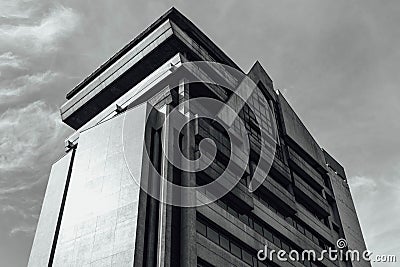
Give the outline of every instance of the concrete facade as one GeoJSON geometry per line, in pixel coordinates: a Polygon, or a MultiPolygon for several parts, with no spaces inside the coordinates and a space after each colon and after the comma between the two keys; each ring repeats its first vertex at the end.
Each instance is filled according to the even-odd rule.
{"type": "MultiPolygon", "coordinates": [[[[186,100],[201,97],[213,98],[228,103],[230,94],[224,87],[205,84],[190,84],[185,82],[187,77],[202,77],[209,71],[228,83],[234,81],[228,68],[220,67],[209,70],[181,68],[186,62],[199,61],[217,62],[244,72],[205,35],[177,10],[171,9],[141,34],[70,92],[67,96],[67,101],[61,108],[61,116],[64,122],[77,131],[65,141],[67,155],[53,166],[28,266],[257,266],[370,266],[368,262],[351,262],[325,258],[321,260],[281,261],[276,258],[263,261],[257,258],[257,252],[267,244],[270,249],[300,252],[312,249],[318,253],[329,248],[335,249],[338,238],[346,238],[349,249],[365,250],[365,246],[343,167],[320,147],[283,96],[274,90],[272,80],[257,61],[247,74],[254,82],[272,110],[271,114],[256,101],[240,110],[239,116],[249,132],[250,155],[245,172],[236,186],[223,197],[212,203],[193,208],[173,206],[160,201],[171,193],[161,180],[151,179],[160,176],[172,183],[189,187],[210,183],[226,169],[226,160],[233,150],[237,161],[243,160],[239,149],[228,145],[227,133],[209,121],[199,118],[182,108],[181,119],[193,116],[195,123],[180,133],[166,119],[171,110],[186,100]],[[254,122],[254,112],[259,112],[265,121],[276,126],[276,150],[271,168],[260,187],[253,192],[248,187],[259,157],[259,130],[254,122]],[[219,152],[207,168],[198,172],[183,171],[169,162],[165,156],[174,157],[176,151],[172,150],[173,135],[181,135],[177,145],[189,159],[199,156],[199,142],[205,138],[213,139],[219,152]]],[[[190,198],[206,204],[209,197],[205,192],[188,196],[172,196],[190,198]]]]}

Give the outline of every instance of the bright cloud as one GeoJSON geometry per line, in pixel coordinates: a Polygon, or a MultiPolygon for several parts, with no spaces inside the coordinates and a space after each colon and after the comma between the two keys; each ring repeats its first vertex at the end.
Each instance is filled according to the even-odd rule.
{"type": "Polygon", "coordinates": [[[20,233],[31,235],[35,235],[34,234],[35,229],[37,228],[31,225],[24,225],[22,226],[18,226],[13,228],[10,232],[10,236],[13,236],[20,233]]]}
{"type": "Polygon", "coordinates": [[[22,46],[23,48],[32,50],[35,52],[40,52],[53,51],[57,49],[57,45],[59,41],[65,38],[75,30],[78,25],[79,20],[79,16],[73,9],[60,6],[54,7],[56,8],[51,9],[49,13],[38,22],[40,23],[25,25],[9,25],[5,24],[0,27],[0,40],[2,40],[3,44],[8,44],[9,47],[22,46]]]}
{"type": "Polygon", "coordinates": [[[12,171],[22,167],[25,168],[33,168],[49,156],[51,157],[48,152],[62,139],[66,132],[66,127],[62,125],[58,112],[56,112],[48,106],[43,101],[38,101],[19,109],[10,109],[0,116],[0,132],[2,133],[0,137],[0,173],[3,171],[12,171]]]}
{"type": "Polygon", "coordinates": [[[25,63],[23,60],[11,52],[7,52],[0,55],[0,70],[3,68],[8,68],[19,69],[24,67],[25,63]]]}
{"type": "Polygon", "coordinates": [[[9,97],[16,97],[20,96],[25,93],[31,93],[39,91],[43,85],[45,85],[53,81],[59,75],[50,71],[46,71],[46,72],[29,75],[24,75],[10,81],[5,81],[2,83],[0,83],[0,104],[4,102],[10,101],[9,97]]]}
{"type": "Polygon", "coordinates": [[[0,4],[0,18],[29,18],[33,10],[31,3],[34,1],[30,0],[7,0],[5,1],[1,1],[0,4]]]}
{"type": "Polygon", "coordinates": [[[0,103],[9,102],[11,97],[16,97],[20,96],[25,93],[31,93],[39,91],[43,85],[47,84],[51,82],[56,78],[58,74],[49,71],[42,73],[38,73],[30,75],[24,75],[10,81],[5,81],[2,83],[0,83],[0,103]]]}

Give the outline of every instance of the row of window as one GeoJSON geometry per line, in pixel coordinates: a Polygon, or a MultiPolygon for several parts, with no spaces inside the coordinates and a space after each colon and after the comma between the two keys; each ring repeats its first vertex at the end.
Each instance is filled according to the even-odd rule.
{"type": "Polygon", "coordinates": [[[244,214],[239,213],[221,200],[217,200],[217,204],[226,210],[231,214],[236,217],[241,221],[261,235],[265,237],[269,241],[274,244],[279,248],[289,253],[291,250],[295,250],[299,251],[300,250],[287,242],[282,240],[284,237],[275,231],[261,220],[255,216],[244,214]]]}
{"type": "Polygon", "coordinates": [[[287,217],[286,220],[288,222],[294,227],[301,233],[312,241],[317,245],[323,249],[327,249],[330,247],[334,247],[333,245],[329,244],[321,239],[316,235],[311,232],[306,225],[290,217],[287,217]]]}
{"type": "Polygon", "coordinates": [[[284,214],[280,212],[276,205],[271,205],[270,201],[265,199],[261,194],[256,191],[253,195],[256,199],[269,209],[277,214],[277,215],[285,220],[295,228],[301,233],[323,249],[327,249],[330,245],[324,241],[315,234],[306,226],[298,220],[296,218],[292,218],[291,216],[284,214]]]}
{"type": "Polygon", "coordinates": [[[280,209],[276,206],[278,205],[273,205],[270,200],[265,199],[264,195],[258,190],[259,191],[255,191],[253,195],[255,199],[262,203],[265,206],[270,210],[277,214],[280,217],[284,219],[285,219],[289,216],[280,211],[280,209]]]}
{"type": "Polygon", "coordinates": [[[322,188],[318,188],[318,190],[314,185],[313,187],[311,183],[310,185],[310,182],[303,178],[304,176],[300,174],[295,171],[293,171],[293,175],[296,183],[300,183],[302,182],[303,186],[306,187],[307,190],[315,193],[316,194],[321,195],[319,196],[323,197],[322,188]]]}
{"type": "Polygon", "coordinates": [[[294,163],[309,176],[313,177],[319,180],[323,181],[323,178],[321,174],[302,157],[295,152],[294,150],[289,147],[288,149],[290,158],[291,158],[294,163]]]}
{"type": "MultiPolygon", "coordinates": [[[[276,213],[280,217],[287,221],[292,225],[301,233],[323,249],[326,249],[329,245],[325,242],[320,239],[314,234],[300,223],[295,220],[291,217],[281,212],[277,205],[271,205],[270,200],[266,200],[262,194],[257,190],[253,195],[254,197],[269,209],[276,213]]],[[[218,202],[220,206],[236,217],[240,219],[249,226],[259,228],[256,222],[255,226],[252,221],[248,219],[246,214],[240,214],[236,211],[224,203],[220,199],[218,202]]],[[[218,161],[214,161],[205,171],[206,174],[211,177],[218,177],[222,173],[224,168],[223,164],[218,161]]],[[[246,176],[239,180],[243,185],[247,186],[247,180],[246,176]]],[[[329,224],[327,220],[323,218],[319,218],[318,215],[313,213],[313,214],[325,224],[329,224]]],[[[272,237],[267,232],[266,235],[270,237],[269,241],[275,243],[279,243],[276,239],[274,242],[272,237]]],[[[283,241],[283,247],[279,246],[283,249],[288,248],[288,247],[283,241]]],[[[262,236],[265,233],[258,231],[262,236]]]]}
{"type": "MultiPolygon", "coordinates": [[[[321,239],[315,234],[311,231],[304,224],[293,218],[282,213],[277,209],[275,205],[272,205],[263,198],[261,198],[259,194],[254,194],[255,198],[258,200],[269,209],[274,212],[280,217],[284,219],[301,233],[312,241],[322,249],[327,249],[332,246],[321,239]]],[[[278,246],[284,249],[288,247],[285,242],[281,241],[282,246],[279,246],[278,238],[273,238],[267,229],[261,231],[262,227],[258,226],[263,224],[259,223],[251,217],[246,214],[242,214],[237,211],[228,205],[221,199],[217,201],[218,205],[228,212],[259,233],[278,246]]]]}
{"type": "Polygon", "coordinates": [[[196,229],[197,227],[197,232],[216,244],[251,266],[256,267],[262,267],[277,266],[271,262],[263,261],[259,261],[257,258],[257,252],[249,249],[244,246],[238,242],[228,235],[221,233],[220,229],[216,226],[212,226],[209,222],[198,217],[197,222],[196,229]]]}
{"type": "MultiPolygon", "coordinates": [[[[257,259],[257,251],[248,248],[240,242],[228,234],[224,233],[222,229],[207,220],[203,219],[199,216],[197,218],[197,232],[204,236],[211,241],[215,243],[224,249],[228,251],[233,255],[237,257],[251,266],[259,267],[278,266],[274,263],[269,261],[261,261],[257,259]]],[[[307,267],[315,267],[324,266],[321,262],[311,262],[307,260],[303,260],[302,264],[307,267]]],[[[289,253],[286,249],[285,251],[289,253]]],[[[298,252],[301,253],[301,251],[298,252]]]]}
{"type": "Polygon", "coordinates": [[[296,198],[297,204],[298,204],[303,207],[316,218],[326,226],[329,228],[330,228],[329,221],[328,217],[324,216],[323,216],[318,212],[314,210],[311,206],[300,198],[296,198]]]}

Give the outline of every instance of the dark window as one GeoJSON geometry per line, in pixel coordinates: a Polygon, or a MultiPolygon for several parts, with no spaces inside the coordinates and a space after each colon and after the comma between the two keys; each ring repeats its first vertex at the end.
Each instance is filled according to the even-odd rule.
{"type": "Polygon", "coordinates": [[[262,226],[258,223],[254,221],[254,230],[260,234],[262,235],[263,234],[263,230],[262,226]]]}
{"type": "Polygon", "coordinates": [[[280,239],[275,236],[273,236],[273,243],[280,248],[281,247],[281,243],[280,239]]]}
{"type": "Polygon", "coordinates": [[[229,206],[227,208],[229,213],[230,213],[236,217],[240,216],[239,215],[238,212],[233,209],[229,206]]]}
{"type": "Polygon", "coordinates": [[[219,244],[219,236],[217,232],[211,228],[207,227],[207,235],[208,239],[209,239],[214,242],[218,244],[219,244]]]}
{"type": "Polygon", "coordinates": [[[242,257],[243,261],[247,263],[252,266],[253,266],[253,258],[251,254],[244,250],[242,252],[242,257]]]}
{"type": "Polygon", "coordinates": [[[297,228],[300,232],[304,234],[304,232],[305,234],[304,229],[301,225],[297,224],[297,228]]]}
{"type": "Polygon", "coordinates": [[[305,229],[305,234],[308,238],[312,240],[313,235],[312,234],[309,230],[305,229]]]}
{"type": "Polygon", "coordinates": [[[239,258],[241,258],[241,248],[235,244],[231,242],[231,253],[239,258]]]}
{"type": "Polygon", "coordinates": [[[272,234],[268,229],[264,228],[264,237],[271,242],[273,242],[273,236],[272,234]]]}
{"type": "Polygon", "coordinates": [[[239,219],[244,223],[247,225],[249,225],[249,217],[245,214],[241,214],[240,216],[239,214],[239,219]]]}
{"type": "Polygon", "coordinates": [[[220,238],[220,246],[226,250],[228,251],[230,250],[229,245],[229,241],[228,239],[221,235],[220,238]]]}
{"type": "Polygon", "coordinates": [[[204,236],[207,236],[206,231],[206,226],[202,223],[198,221],[197,222],[197,232],[198,232],[204,236]]]}
{"type": "Polygon", "coordinates": [[[285,244],[287,243],[281,242],[282,246],[282,249],[289,253],[290,251],[290,249],[289,245],[285,244]]]}
{"type": "Polygon", "coordinates": [[[214,267],[214,266],[206,262],[199,258],[197,258],[197,266],[200,267],[214,267]]]}

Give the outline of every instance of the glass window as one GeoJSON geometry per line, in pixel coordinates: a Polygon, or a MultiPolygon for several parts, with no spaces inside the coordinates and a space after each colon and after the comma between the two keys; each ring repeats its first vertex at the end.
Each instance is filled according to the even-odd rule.
{"type": "Polygon", "coordinates": [[[297,228],[300,232],[304,234],[305,232],[304,233],[304,228],[299,224],[297,224],[297,228]]]}
{"type": "Polygon", "coordinates": [[[256,221],[252,222],[254,223],[254,230],[260,234],[263,235],[263,230],[262,226],[257,222],[256,221]]]}
{"type": "Polygon", "coordinates": [[[241,248],[234,243],[231,242],[231,253],[239,258],[241,258],[241,248]]]}
{"type": "Polygon", "coordinates": [[[281,248],[281,243],[280,239],[275,236],[273,236],[273,243],[280,248],[281,248]]]}
{"type": "Polygon", "coordinates": [[[286,251],[288,254],[290,252],[290,248],[289,245],[288,245],[284,242],[282,240],[281,245],[282,243],[282,249],[286,251]]]}
{"type": "Polygon", "coordinates": [[[239,219],[244,223],[248,225],[249,225],[248,219],[250,218],[245,214],[241,214],[240,216],[239,214],[239,219]]]}
{"type": "Polygon", "coordinates": [[[227,208],[228,212],[232,214],[233,216],[238,217],[239,213],[238,215],[238,212],[237,212],[229,206],[227,208]]]}
{"type": "Polygon", "coordinates": [[[219,244],[219,236],[217,232],[211,228],[209,227],[207,227],[207,238],[216,243],[219,244]]]}
{"type": "Polygon", "coordinates": [[[252,266],[253,266],[253,258],[251,254],[244,250],[242,250],[242,257],[243,261],[247,263],[252,266]]]}
{"type": "Polygon", "coordinates": [[[198,232],[204,236],[206,236],[206,226],[204,224],[199,221],[197,221],[197,232],[198,232]]]}
{"type": "Polygon", "coordinates": [[[264,237],[271,242],[273,242],[273,237],[272,233],[267,229],[266,228],[262,229],[264,230],[264,237]]]}
{"type": "Polygon", "coordinates": [[[225,237],[221,235],[220,238],[220,246],[226,250],[228,251],[230,250],[229,247],[229,240],[225,237]]]}
{"type": "Polygon", "coordinates": [[[308,229],[305,229],[305,234],[308,238],[312,240],[313,235],[312,234],[308,229]]]}
{"type": "Polygon", "coordinates": [[[253,220],[250,216],[249,218],[249,226],[252,228],[254,228],[253,220]]]}

